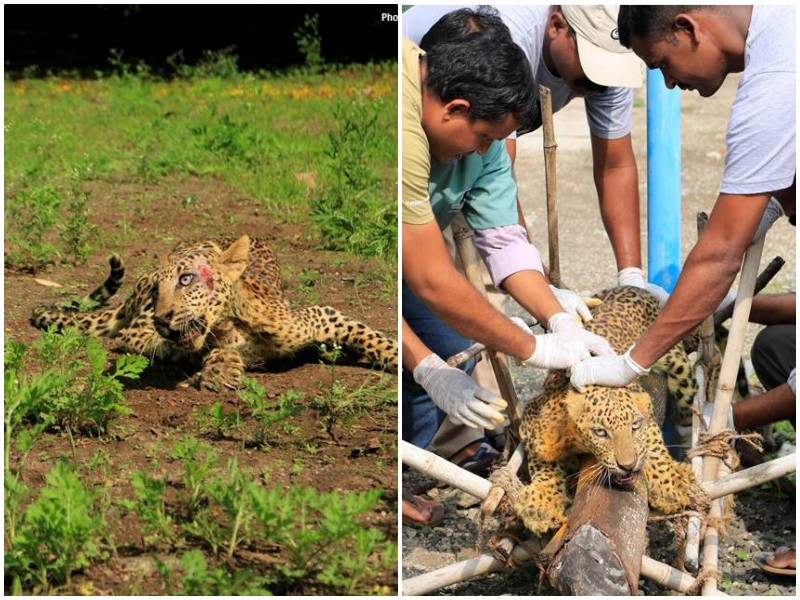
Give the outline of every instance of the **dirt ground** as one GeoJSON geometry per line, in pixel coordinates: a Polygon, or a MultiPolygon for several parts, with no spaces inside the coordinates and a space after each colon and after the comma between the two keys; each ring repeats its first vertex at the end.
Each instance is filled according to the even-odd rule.
{"type": "MultiPolygon", "coordinates": [[[[59,283],[73,295],[84,295],[105,278],[108,269],[106,258],[113,250],[126,260],[128,281],[118,295],[128,294],[137,275],[168,251],[179,239],[248,235],[268,240],[283,268],[285,296],[294,305],[329,304],[397,338],[396,296],[376,274],[387,270],[377,262],[318,249],[311,227],[259,209],[255,202],[223,183],[190,178],[173,179],[153,185],[93,181],[89,186],[95,223],[104,232],[96,252],[84,267],[57,266],[36,276],[59,283]]],[[[199,434],[195,419],[199,410],[221,400],[228,411],[236,407],[236,395],[176,387],[186,376],[172,367],[150,366],[141,379],[126,387],[126,400],[132,414],[121,419],[107,438],[79,437],[73,458],[78,465],[104,455],[114,496],[131,498],[130,473],[139,469],[156,476],[178,468],[167,459],[174,442],[187,433],[214,447],[221,457],[222,466],[232,456],[253,473],[265,473],[267,487],[293,485],[316,487],[319,492],[383,489],[385,494],[368,517],[369,524],[382,530],[389,540],[397,540],[397,405],[385,405],[349,426],[336,426],[337,444],[321,428],[316,412],[309,408],[292,419],[299,432],[291,435],[276,428],[276,436],[265,449],[244,449],[237,439],[210,440],[199,434]]],[[[306,398],[330,388],[333,376],[349,390],[379,383],[384,376],[393,388],[397,378],[356,366],[321,364],[314,353],[299,360],[270,367],[268,371],[247,373],[265,386],[270,399],[290,390],[301,392],[306,398]]],[[[140,526],[135,519],[123,518],[114,532],[120,560],[92,567],[85,574],[96,594],[163,594],[162,584],[152,569],[133,568],[147,557],[140,526]]],[[[5,334],[30,344],[40,334],[27,322],[35,305],[59,302],[63,296],[54,289],[37,284],[31,274],[5,271],[5,334]]],[[[67,436],[45,434],[28,459],[23,482],[35,488],[43,484],[43,476],[59,456],[73,457],[67,436]]],[[[397,590],[396,572],[383,570],[375,589],[397,590]]]]}
{"type": "MultiPolygon", "coordinates": [[[[592,292],[615,285],[617,272],[611,248],[601,222],[593,180],[589,134],[582,100],[574,101],[554,116],[557,151],[560,262],[563,281],[574,290],[592,292]]],[[[796,536],[795,494],[781,495],[775,488],[766,486],[737,496],[736,516],[728,537],[722,542],[720,557],[726,590],[733,595],[795,595],[795,578],[767,577],[750,560],[762,550],[773,550],[779,545],[794,545],[796,536]]],[[[695,93],[681,92],[682,200],[681,256],[683,261],[696,241],[696,212],[711,210],[719,188],[724,163],[726,126],[739,77],[730,77],[713,98],[701,98],[695,93]]],[[[426,529],[402,528],[403,580],[476,556],[479,508],[464,494],[440,487],[430,490],[429,495],[446,504],[445,520],[440,528],[426,529]]],[[[535,244],[546,261],[548,243],[542,138],[538,131],[519,139],[516,171],[524,213],[535,244]]],[[[539,586],[535,567],[529,564],[441,589],[441,595],[526,595],[544,593],[539,586]]],[[[783,218],[768,233],[761,262],[762,268],[775,256],[781,255],[787,263],[766,291],[794,291],[796,284],[796,232],[783,218]]],[[[646,270],[647,243],[646,170],[646,110],[643,89],[636,96],[632,136],[639,170],[643,262],[646,270]]],[[[669,535],[656,529],[651,532],[651,555],[671,563],[675,550],[669,535]]],[[[433,483],[415,474],[405,474],[403,486],[423,491],[433,483]]],[[[664,594],[666,590],[643,580],[640,593],[664,594]]],[[[749,348],[760,327],[749,324],[745,355],[749,357],[749,348]]],[[[522,393],[532,388],[530,381],[515,382],[521,402],[528,400],[522,393]]],[[[509,305],[508,312],[517,313],[517,309],[509,305]]]]}

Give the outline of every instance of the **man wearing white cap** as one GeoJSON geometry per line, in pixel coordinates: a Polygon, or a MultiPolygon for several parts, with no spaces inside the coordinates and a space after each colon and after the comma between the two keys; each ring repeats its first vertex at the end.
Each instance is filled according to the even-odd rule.
{"type": "MultiPolygon", "coordinates": [[[[550,87],[554,112],[559,110],[575,97],[584,97],[591,138],[595,180],[602,218],[615,255],[618,271],[618,284],[645,287],[665,301],[666,293],[657,286],[646,283],[641,267],[639,218],[638,174],[630,137],[633,102],[633,88],[643,84],[644,65],[634,53],[619,44],[616,26],[617,5],[572,6],[529,5],[525,6],[496,6],[500,16],[509,29],[513,39],[523,50],[533,70],[535,93],[539,84],[550,87]]],[[[402,14],[403,35],[418,43],[430,28],[441,16],[459,8],[455,6],[415,6],[402,14]]],[[[513,162],[516,152],[516,134],[507,140],[508,151],[513,162]]],[[[542,125],[538,107],[531,126],[517,135],[525,133],[542,125]]]]}

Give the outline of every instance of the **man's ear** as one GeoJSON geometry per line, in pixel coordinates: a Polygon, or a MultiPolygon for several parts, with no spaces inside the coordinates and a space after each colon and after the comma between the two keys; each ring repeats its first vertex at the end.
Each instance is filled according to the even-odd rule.
{"type": "Polygon", "coordinates": [[[564,30],[568,30],[569,26],[566,19],[560,11],[561,10],[551,10],[547,20],[546,35],[551,39],[555,38],[564,30]]]}
{"type": "Polygon", "coordinates": [[[688,38],[693,47],[697,44],[697,21],[692,13],[681,13],[676,15],[673,21],[673,29],[676,35],[682,33],[688,38]]]}
{"type": "Polygon", "coordinates": [[[467,99],[455,99],[446,103],[444,106],[443,120],[448,121],[454,118],[468,118],[471,104],[467,99]]]}
{"type": "Polygon", "coordinates": [[[250,240],[249,236],[243,235],[226,249],[218,258],[218,262],[221,273],[225,279],[231,282],[239,278],[247,266],[247,260],[249,252],[250,240]]]}

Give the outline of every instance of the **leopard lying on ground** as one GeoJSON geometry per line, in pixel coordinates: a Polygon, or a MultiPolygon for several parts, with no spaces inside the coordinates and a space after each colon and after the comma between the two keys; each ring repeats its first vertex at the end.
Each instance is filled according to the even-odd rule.
{"type": "MultiPolygon", "coordinates": [[[[514,508],[529,530],[540,535],[565,523],[570,500],[566,483],[567,469],[576,469],[581,455],[593,455],[597,460],[594,475],[624,487],[632,486],[641,474],[646,480],[650,507],[665,513],[674,513],[689,505],[694,478],[690,466],[675,461],[665,448],[659,424],[654,420],[650,395],[637,382],[623,388],[589,386],[583,395],[571,388],[567,374],[562,371],[553,371],[546,379],[543,392],[529,402],[525,409],[520,430],[528,459],[531,482],[518,493],[514,508]]],[[[603,302],[593,312],[593,319],[585,328],[606,338],[617,353],[622,353],[635,343],[658,314],[659,304],[655,297],[638,288],[620,287],[598,294],[603,302]]],[[[659,364],[660,369],[666,367],[670,393],[678,393],[677,404],[685,406],[690,402],[696,388],[688,358],[682,346],[678,343],[659,364]]]]}
{"type": "MultiPolygon", "coordinates": [[[[202,369],[189,381],[198,387],[219,391],[238,388],[245,368],[263,365],[273,359],[290,356],[301,348],[320,343],[337,345],[355,353],[359,360],[396,373],[398,364],[397,342],[328,306],[313,306],[291,310],[283,300],[279,266],[272,251],[265,242],[243,236],[235,241],[211,240],[179,243],[160,264],[139,278],[132,294],[118,307],[106,307],[83,313],[54,307],[41,306],[32,311],[31,323],[38,328],[75,327],[92,335],[119,338],[123,350],[138,353],[157,360],[202,360],[202,369]]],[[[120,287],[125,270],[118,256],[110,257],[111,274],[102,286],[89,295],[89,299],[104,304],[120,287]]]]}

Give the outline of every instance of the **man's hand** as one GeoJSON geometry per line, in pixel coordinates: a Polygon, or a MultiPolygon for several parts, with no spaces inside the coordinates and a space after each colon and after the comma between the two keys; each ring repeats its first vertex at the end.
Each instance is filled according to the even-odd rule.
{"type": "Polygon", "coordinates": [[[592,315],[584,300],[576,293],[566,289],[560,289],[550,284],[550,289],[565,312],[569,314],[574,314],[580,319],[587,322],[592,320],[592,315]]]}
{"type": "Polygon", "coordinates": [[[618,286],[632,286],[644,289],[654,295],[658,300],[661,307],[665,305],[669,297],[668,293],[665,289],[658,285],[653,283],[647,282],[644,277],[643,271],[639,268],[633,267],[629,267],[618,271],[618,286]]]}
{"type": "Polygon", "coordinates": [[[492,430],[506,419],[498,409],[504,409],[507,405],[506,401],[481,387],[468,375],[459,369],[451,367],[436,354],[430,354],[417,364],[413,371],[414,380],[422,386],[429,395],[436,406],[446,413],[453,423],[492,430]]]}
{"type": "Polygon", "coordinates": [[[592,355],[599,356],[605,356],[614,354],[613,350],[606,340],[602,337],[586,330],[576,317],[565,312],[554,314],[549,320],[547,326],[548,330],[553,333],[566,333],[576,340],[583,342],[592,355]]]}
{"type": "Polygon", "coordinates": [[[607,342],[601,337],[586,331],[580,326],[574,318],[564,313],[557,313],[574,322],[576,326],[565,326],[562,331],[534,336],[536,345],[533,355],[522,362],[523,365],[549,369],[565,369],[582,360],[589,358],[593,355],[603,356],[614,354],[607,342]]]}
{"type": "Polygon", "coordinates": [[[775,197],[770,197],[769,201],[766,207],[761,220],[753,237],[753,242],[754,242],[764,236],[774,223],[778,219],[784,215],[783,207],[775,197]]]}
{"type": "Polygon", "coordinates": [[[623,355],[616,355],[593,357],[582,361],[571,368],[571,384],[581,393],[586,392],[586,385],[599,385],[615,387],[624,387],[636,379],[640,375],[650,371],[639,365],[632,359],[629,350],[623,355]]]}

